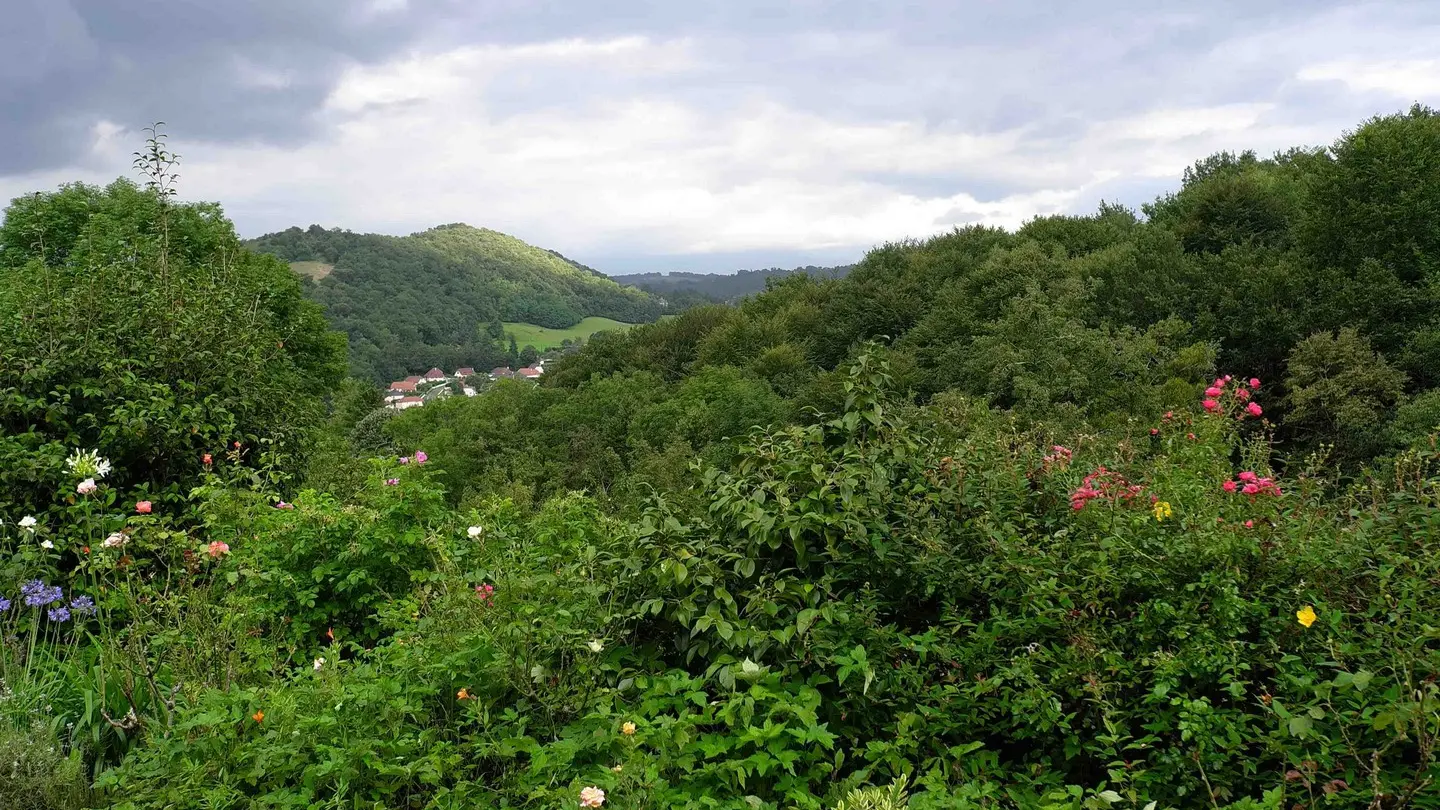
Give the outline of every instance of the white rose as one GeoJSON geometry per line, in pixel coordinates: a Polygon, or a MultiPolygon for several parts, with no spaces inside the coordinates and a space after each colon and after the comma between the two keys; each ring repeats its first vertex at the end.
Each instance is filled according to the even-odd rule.
{"type": "Polygon", "coordinates": [[[604,647],[603,642],[597,639],[593,639],[586,644],[590,651],[597,654],[603,651],[604,647]]]}
{"type": "Polygon", "coordinates": [[[23,529],[33,531],[38,521],[32,516],[27,515],[18,522],[18,526],[23,529]]]}
{"type": "Polygon", "coordinates": [[[41,542],[41,547],[48,550],[54,548],[53,543],[47,539],[41,542]]]}
{"type": "Polygon", "coordinates": [[[467,529],[467,533],[470,538],[479,538],[483,533],[483,528],[480,526],[471,526],[467,529]]]}
{"type": "Polygon", "coordinates": [[[108,536],[103,543],[103,546],[107,548],[117,548],[122,546],[126,543],[126,538],[122,533],[116,532],[108,536]]]}

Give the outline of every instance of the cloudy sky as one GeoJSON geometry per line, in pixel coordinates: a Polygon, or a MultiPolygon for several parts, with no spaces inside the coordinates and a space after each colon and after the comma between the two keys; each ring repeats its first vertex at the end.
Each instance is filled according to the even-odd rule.
{"type": "Polygon", "coordinates": [[[6,0],[0,37],[0,193],[5,198],[72,180],[102,182],[126,174],[147,123],[164,120],[182,161],[181,196],[221,201],[244,236],[310,223],[400,234],[455,220],[502,230],[610,272],[680,269],[702,271],[856,260],[869,246],[976,222],[1014,226],[1038,214],[1091,211],[1101,199],[1137,206],[1176,184],[1184,166],[1214,151],[1328,143],[1369,116],[1440,101],[1440,2],[1289,0],[730,0],[724,3],[626,0],[6,0]]]}

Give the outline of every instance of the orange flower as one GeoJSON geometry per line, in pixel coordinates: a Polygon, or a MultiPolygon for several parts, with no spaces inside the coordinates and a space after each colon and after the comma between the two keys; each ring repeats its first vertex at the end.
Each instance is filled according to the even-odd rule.
{"type": "Polygon", "coordinates": [[[252,719],[258,724],[262,723],[265,716],[263,711],[258,711],[252,715],[252,719]]]}
{"type": "Polygon", "coordinates": [[[472,699],[472,695],[468,692],[468,688],[461,688],[457,693],[457,699],[461,701],[472,699]]]}
{"type": "Polygon", "coordinates": [[[332,641],[334,640],[333,628],[328,628],[326,634],[327,638],[332,641]]]}

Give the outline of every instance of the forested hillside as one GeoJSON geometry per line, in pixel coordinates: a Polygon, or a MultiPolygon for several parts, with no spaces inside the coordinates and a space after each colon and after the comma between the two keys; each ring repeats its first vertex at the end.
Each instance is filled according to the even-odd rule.
{"type": "Polygon", "coordinates": [[[381,383],[435,366],[488,368],[508,362],[501,322],[525,322],[553,328],[569,327],[592,315],[629,323],[652,321],[664,312],[658,301],[640,291],[624,288],[597,272],[555,254],[494,231],[457,224],[442,226],[402,238],[317,227],[293,228],[249,241],[246,246],[301,265],[307,296],[322,305],[333,326],[349,335],[352,374],[381,383]]]}
{"type": "Polygon", "coordinates": [[[732,274],[707,274],[684,272],[625,274],[610,277],[620,284],[636,287],[666,299],[671,311],[709,303],[733,303],[744,297],[764,291],[769,284],[801,273],[816,278],[842,278],[852,269],[853,265],[830,267],[807,266],[790,269],[773,268],[756,270],[741,270],[732,274]]]}

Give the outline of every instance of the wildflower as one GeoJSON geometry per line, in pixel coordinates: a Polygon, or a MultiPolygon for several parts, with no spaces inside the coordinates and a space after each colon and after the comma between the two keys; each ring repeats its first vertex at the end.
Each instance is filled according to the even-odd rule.
{"type": "Polygon", "coordinates": [[[122,532],[116,532],[111,534],[103,541],[102,545],[106,548],[118,548],[124,546],[128,540],[122,532]]]}
{"type": "Polygon", "coordinates": [[[88,495],[94,493],[98,488],[98,486],[93,478],[86,478],[77,485],[76,492],[81,495],[88,495]]]}
{"type": "Polygon", "coordinates": [[[314,671],[320,671],[326,663],[326,659],[322,656],[315,659],[313,663],[313,667],[314,671]]]}
{"type": "Polygon", "coordinates": [[[588,648],[592,653],[597,653],[603,652],[604,646],[603,642],[597,639],[593,639],[586,643],[588,648]]]}
{"type": "Polygon", "coordinates": [[[617,764],[611,768],[612,772],[617,773],[621,773],[623,770],[623,765],[617,764]]]}
{"type": "Polygon", "coordinates": [[[1164,501],[1159,501],[1154,504],[1153,511],[1157,522],[1173,516],[1173,511],[1170,504],[1164,501]]]}
{"type": "Polygon", "coordinates": [[[70,612],[64,605],[50,609],[47,613],[48,618],[53,622],[62,623],[68,621],[71,616],[70,612]]]}
{"type": "Polygon", "coordinates": [[[77,477],[92,478],[103,478],[111,471],[112,467],[108,459],[101,458],[96,450],[84,451],[77,450],[67,458],[66,465],[68,471],[77,477]]]}
{"type": "Polygon", "coordinates": [[[467,534],[471,539],[480,537],[483,533],[483,528],[480,526],[470,526],[467,530],[467,534]]]}
{"type": "Polygon", "coordinates": [[[1193,441],[1197,439],[1196,434],[1191,432],[1186,435],[1187,439],[1193,441]]]}
{"type": "Polygon", "coordinates": [[[81,548],[83,554],[87,555],[91,553],[91,549],[87,544],[81,548]]]}
{"type": "Polygon", "coordinates": [[[402,465],[408,465],[411,459],[407,456],[403,456],[398,459],[398,462],[402,465]]]}
{"type": "Polygon", "coordinates": [[[233,442],[233,447],[238,450],[242,446],[240,441],[237,440],[233,442]]]}
{"type": "Polygon", "coordinates": [[[1243,525],[1248,529],[1254,527],[1254,520],[1246,520],[1243,525]]]}
{"type": "Polygon", "coordinates": [[[1246,410],[1251,416],[1260,417],[1263,413],[1263,409],[1256,403],[1252,402],[1247,405],[1246,410]]]}
{"type": "Polygon", "coordinates": [[[1312,606],[1306,605],[1296,612],[1296,618],[1301,625],[1307,628],[1311,626],[1318,618],[1312,606]]]}
{"type": "Polygon", "coordinates": [[[60,602],[63,598],[63,589],[58,586],[48,586],[40,580],[36,579],[28,582],[22,586],[21,593],[27,606],[32,607],[41,607],[60,602]]]}
{"type": "Polygon", "coordinates": [[[1213,412],[1219,408],[1219,403],[1213,399],[1207,399],[1202,402],[1202,405],[1206,411],[1213,412]]]}
{"type": "Polygon", "coordinates": [[[1173,412],[1167,410],[1163,416],[1164,420],[1169,420],[1173,418],[1173,412]]]}
{"type": "Polygon", "coordinates": [[[422,465],[428,461],[428,456],[425,452],[421,451],[417,451],[414,456],[415,462],[422,465]]]}
{"type": "Polygon", "coordinates": [[[456,693],[457,700],[462,701],[473,699],[473,696],[468,692],[468,688],[463,687],[456,693]]]}
{"type": "Polygon", "coordinates": [[[1258,390],[1262,382],[1257,378],[1252,377],[1248,382],[1250,388],[1258,390]]]}
{"type": "Polygon", "coordinates": [[[37,520],[33,516],[27,515],[18,522],[17,526],[23,530],[34,532],[34,528],[37,524],[37,520]]]}
{"type": "Polygon", "coordinates": [[[90,615],[96,612],[95,604],[92,598],[88,596],[81,595],[72,599],[70,605],[70,610],[79,615],[90,615]]]}
{"type": "Polygon", "coordinates": [[[257,710],[251,717],[257,725],[263,722],[265,715],[263,711],[257,710]]]}
{"type": "Polygon", "coordinates": [[[595,786],[590,786],[583,788],[580,792],[580,807],[585,808],[599,808],[604,804],[605,798],[605,794],[603,790],[595,786]]]}
{"type": "Polygon", "coordinates": [[[637,727],[634,722],[626,721],[628,722],[623,723],[621,729],[622,734],[629,736],[636,734],[637,727]]]}
{"type": "Polygon", "coordinates": [[[45,549],[50,550],[54,548],[53,542],[47,539],[40,543],[41,547],[45,549]]]}
{"type": "Polygon", "coordinates": [[[399,484],[399,478],[390,478],[385,480],[385,486],[395,486],[399,484]]]}
{"type": "Polygon", "coordinates": [[[292,509],[295,507],[291,504],[282,500],[275,504],[274,508],[279,509],[292,509]]]}
{"type": "Polygon", "coordinates": [[[1153,436],[1158,436],[1158,435],[1160,431],[1156,428],[1152,428],[1150,431],[1150,435],[1153,436]]]}
{"type": "Polygon", "coordinates": [[[334,641],[333,627],[331,628],[327,628],[326,635],[328,639],[332,642],[334,641]]]}
{"type": "Polygon", "coordinates": [[[207,553],[213,558],[217,558],[226,554],[230,551],[227,543],[216,540],[207,545],[207,553]]]}
{"type": "Polygon", "coordinates": [[[0,612],[8,611],[12,604],[10,600],[0,596],[0,612]]]}
{"type": "Polygon", "coordinates": [[[137,502],[135,506],[135,510],[137,514],[150,514],[152,511],[152,502],[147,500],[137,502]]]}
{"type": "Polygon", "coordinates": [[[487,602],[493,598],[494,586],[490,584],[476,585],[475,590],[477,597],[483,602],[487,602]]]}
{"type": "Polygon", "coordinates": [[[212,455],[208,453],[202,454],[202,463],[207,466],[211,465],[213,462],[212,455]]]}

